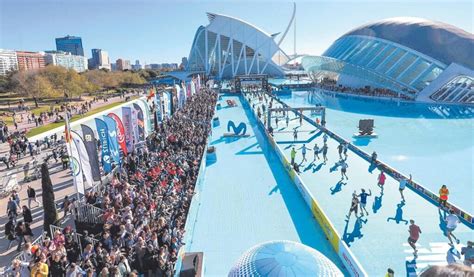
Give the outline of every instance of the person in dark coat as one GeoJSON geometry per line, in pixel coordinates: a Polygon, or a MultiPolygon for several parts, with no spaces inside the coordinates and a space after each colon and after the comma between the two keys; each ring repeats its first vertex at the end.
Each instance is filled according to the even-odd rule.
{"type": "Polygon", "coordinates": [[[24,205],[22,208],[23,209],[22,214],[23,214],[24,222],[27,223],[31,224],[33,220],[32,216],[31,211],[28,207],[24,205]]]}
{"type": "Polygon", "coordinates": [[[11,246],[16,239],[15,232],[15,228],[14,224],[13,219],[10,218],[8,222],[6,223],[5,228],[5,237],[9,240],[9,244],[7,250],[10,249],[11,246]]]}
{"type": "Polygon", "coordinates": [[[62,260],[61,257],[59,254],[56,254],[54,255],[49,267],[50,276],[59,277],[65,277],[66,275],[66,267],[67,261],[65,257],[62,260]]]}

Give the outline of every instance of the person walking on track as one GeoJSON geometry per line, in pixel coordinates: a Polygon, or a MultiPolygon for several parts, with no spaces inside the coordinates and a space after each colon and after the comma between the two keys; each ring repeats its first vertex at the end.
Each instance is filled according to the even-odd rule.
{"type": "Polygon", "coordinates": [[[27,189],[28,203],[28,208],[31,209],[31,203],[32,201],[36,202],[37,206],[40,206],[40,204],[37,199],[36,194],[36,192],[29,184],[27,189]]]}
{"type": "Polygon", "coordinates": [[[325,142],[322,148],[322,151],[324,164],[328,161],[327,157],[328,147],[326,143],[325,142]]]}
{"type": "Polygon", "coordinates": [[[416,243],[419,238],[419,237],[422,232],[419,226],[415,224],[415,222],[412,218],[410,221],[410,224],[408,232],[409,232],[408,243],[413,249],[415,258],[417,257],[417,253],[418,251],[416,247],[416,243]]]}
{"type": "Polygon", "coordinates": [[[453,210],[450,210],[450,214],[446,217],[445,221],[447,225],[446,226],[446,230],[447,236],[450,242],[449,244],[452,246],[454,245],[452,239],[453,237],[458,245],[460,243],[460,241],[453,233],[457,226],[460,221],[456,214],[455,214],[453,210]]]}
{"type": "Polygon", "coordinates": [[[347,220],[349,220],[352,213],[353,211],[357,218],[358,209],[359,201],[359,200],[355,191],[354,192],[352,196],[351,204],[349,212],[347,216],[346,217],[347,220]]]}
{"type": "Polygon", "coordinates": [[[316,158],[319,160],[319,154],[318,156],[319,152],[319,148],[316,142],[313,148],[314,156],[313,162],[314,160],[315,162],[316,158]]]}
{"type": "Polygon", "coordinates": [[[296,151],[294,147],[293,146],[290,154],[291,158],[291,165],[293,165],[295,161],[296,153],[296,151]]]}
{"type": "Polygon", "coordinates": [[[357,196],[360,197],[360,203],[361,211],[361,216],[365,210],[367,217],[368,215],[368,211],[366,210],[367,198],[367,197],[372,195],[371,191],[369,188],[369,193],[366,192],[365,189],[361,189],[361,193],[357,196]]]}

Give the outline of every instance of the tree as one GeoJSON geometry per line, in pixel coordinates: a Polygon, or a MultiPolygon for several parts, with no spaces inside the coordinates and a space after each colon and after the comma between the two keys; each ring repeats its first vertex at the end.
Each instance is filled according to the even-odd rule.
{"type": "Polygon", "coordinates": [[[48,167],[45,161],[41,166],[42,199],[44,211],[44,231],[50,233],[50,225],[54,225],[58,221],[58,217],[55,202],[53,187],[50,177],[48,167]]]}

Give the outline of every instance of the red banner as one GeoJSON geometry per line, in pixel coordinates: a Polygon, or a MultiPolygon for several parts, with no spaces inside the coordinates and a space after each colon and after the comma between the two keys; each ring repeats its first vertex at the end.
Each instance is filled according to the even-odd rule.
{"type": "Polygon", "coordinates": [[[109,113],[108,116],[110,117],[116,122],[117,126],[117,140],[122,151],[124,155],[127,155],[127,150],[125,138],[125,132],[123,124],[120,118],[114,113],[109,113]]]}

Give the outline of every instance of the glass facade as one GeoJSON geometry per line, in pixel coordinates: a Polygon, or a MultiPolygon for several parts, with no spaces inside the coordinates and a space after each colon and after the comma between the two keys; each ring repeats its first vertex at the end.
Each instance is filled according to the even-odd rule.
{"type": "Polygon", "coordinates": [[[79,37],[69,36],[65,36],[67,37],[60,38],[56,38],[56,47],[57,51],[61,51],[68,52],[74,55],[83,56],[84,56],[84,52],[82,44],[82,39],[79,37]]]}
{"type": "Polygon", "coordinates": [[[395,43],[374,37],[370,37],[355,35],[342,37],[332,44],[323,55],[323,56],[339,60],[345,63],[350,64],[363,69],[367,72],[371,72],[373,76],[377,76],[377,79],[384,79],[383,84],[389,88],[398,91],[409,91],[420,92],[442,73],[447,66],[433,59],[418,52],[395,43]]]}
{"type": "Polygon", "coordinates": [[[457,76],[437,91],[430,96],[430,98],[436,101],[468,103],[473,104],[474,102],[474,78],[467,76],[457,76]]]}

